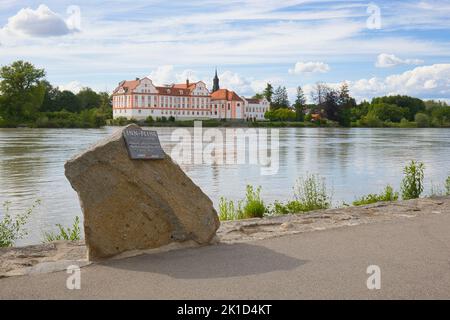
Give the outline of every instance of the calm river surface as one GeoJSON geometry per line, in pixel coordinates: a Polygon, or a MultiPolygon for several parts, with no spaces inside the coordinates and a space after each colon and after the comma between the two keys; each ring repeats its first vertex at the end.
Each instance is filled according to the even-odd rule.
{"type": "MultiPolygon", "coordinates": [[[[262,195],[266,203],[292,198],[292,189],[297,178],[308,172],[317,173],[326,178],[327,184],[332,190],[334,203],[350,202],[358,196],[381,191],[386,184],[390,184],[398,190],[402,175],[402,169],[407,161],[415,159],[426,163],[426,192],[429,193],[432,185],[441,185],[450,172],[450,129],[367,129],[359,128],[349,129],[327,128],[280,128],[280,143],[279,170],[277,174],[268,176],[261,175],[260,168],[256,165],[181,165],[185,171],[215,203],[216,207],[221,196],[236,200],[244,197],[246,184],[262,185],[262,195]]],[[[64,161],[118,128],[107,127],[102,129],[0,129],[0,203],[11,201],[11,213],[21,212],[32,205],[36,199],[41,199],[41,204],[35,211],[28,225],[29,236],[17,244],[38,243],[42,241],[42,233],[47,230],[53,230],[56,223],[70,225],[76,215],[82,216],[77,196],[64,175],[64,161]]],[[[174,143],[171,140],[172,128],[157,128],[163,148],[169,153],[174,143]]],[[[4,216],[2,208],[0,217],[4,216]]]]}

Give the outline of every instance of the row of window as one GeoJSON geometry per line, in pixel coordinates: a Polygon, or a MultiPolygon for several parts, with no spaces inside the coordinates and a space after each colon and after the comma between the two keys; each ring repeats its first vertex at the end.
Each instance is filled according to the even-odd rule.
{"type": "Polygon", "coordinates": [[[245,108],[245,111],[248,112],[260,112],[264,113],[268,110],[264,108],[245,108]]]}
{"type": "MultiPolygon", "coordinates": [[[[163,115],[201,115],[203,116],[210,115],[213,113],[209,111],[164,111],[164,110],[160,113],[163,115]]],[[[114,113],[117,114],[121,114],[122,112],[122,110],[118,110],[114,110],[114,113]]],[[[139,114],[143,112],[139,108],[138,112],[139,114]]],[[[150,113],[153,114],[155,110],[151,110],[150,113]]],[[[217,115],[217,111],[213,114],[217,115]]],[[[124,110],[123,109],[124,113],[126,113],[126,110],[124,110]]]]}

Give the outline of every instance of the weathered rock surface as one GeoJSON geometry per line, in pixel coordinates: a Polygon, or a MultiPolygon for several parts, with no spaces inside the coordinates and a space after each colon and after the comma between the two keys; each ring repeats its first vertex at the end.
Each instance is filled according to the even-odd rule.
{"type": "Polygon", "coordinates": [[[22,247],[4,248],[0,248],[0,277],[6,277],[26,274],[64,270],[67,266],[71,265],[84,266],[88,264],[86,257],[86,249],[84,241],[76,241],[72,242],[66,241],[60,241],[49,243],[22,247]]]}
{"type": "MultiPolygon", "coordinates": [[[[72,186],[78,193],[84,216],[85,239],[90,261],[112,256],[130,250],[156,248],[174,242],[193,240],[200,244],[207,244],[212,240],[219,225],[218,217],[211,201],[172,160],[169,156],[162,160],[130,160],[122,133],[122,129],[67,162],[65,166],[65,173],[72,186]]],[[[131,125],[126,128],[140,129],[135,125],[131,125]]]]}

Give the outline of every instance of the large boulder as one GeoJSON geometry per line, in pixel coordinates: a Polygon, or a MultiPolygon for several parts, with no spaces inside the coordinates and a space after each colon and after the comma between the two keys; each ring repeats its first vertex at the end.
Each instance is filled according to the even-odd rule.
{"type": "Polygon", "coordinates": [[[128,128],[141,130],[137,125],[130,125],[107,138],[65,163],[65,173],[73,188],[77,191],[84,216],[85,239],[90,260],[96,260],[112,256],[128,250],[156,248],[174,242],[193,240],[200,244],[206,244],[210,242],[219,226],[219,219],[211,201],[167,154],[163,160],[130,160],[122,131],[128,128]]]}

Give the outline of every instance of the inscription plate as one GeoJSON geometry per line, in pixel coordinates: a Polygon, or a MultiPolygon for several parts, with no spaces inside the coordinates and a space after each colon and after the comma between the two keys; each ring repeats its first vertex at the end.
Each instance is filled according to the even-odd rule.
{"type": "Polygon", "coordinates": [[[152,160],[163,159],[165,158],[165,154],[162,148],[156,131],[152,131],[139,129],[127,129],[123,131],[123,135],[127,148],[130,159],[135,160],[143,159],[144,160],[152,160]]]}

